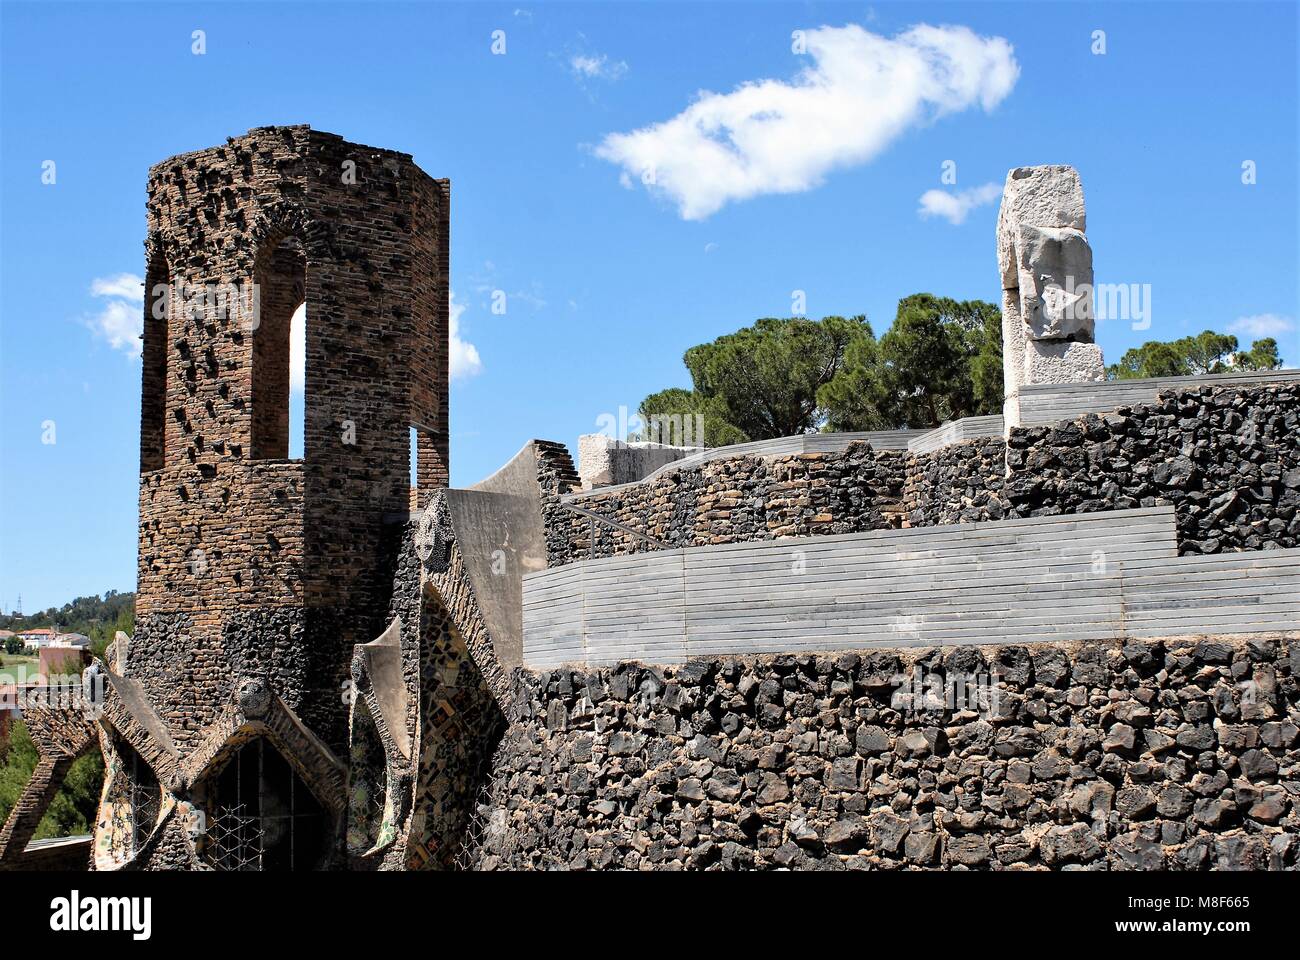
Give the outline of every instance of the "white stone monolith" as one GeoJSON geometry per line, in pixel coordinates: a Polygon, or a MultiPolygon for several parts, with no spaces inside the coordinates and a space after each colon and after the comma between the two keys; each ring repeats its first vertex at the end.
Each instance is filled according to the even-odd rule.
{"type": "Polygon", "coordinates": [[[997,223],[997,250],[1002,283],[1004,390],[1004,414],[1008,430],[1019,423],[1019,391],[1025,385],[1099,381],[1105,378],[1101,349],[1094,344],[1094,318],[1092,252],[1087,240],[1083,192],[1077,171],[1069,166],[1049,165],[1014,169],[1008,172],[997,223]]]}

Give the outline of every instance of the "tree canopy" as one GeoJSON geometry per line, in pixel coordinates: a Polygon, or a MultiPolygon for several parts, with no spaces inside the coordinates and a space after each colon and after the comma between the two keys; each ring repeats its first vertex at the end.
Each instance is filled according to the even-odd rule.
{"type": "Polygon", "coordinates": [[[639,406],[638,412],[646,425],[645,437],[656,442],[678,445],[715,447],[744,442],[750,438],[727,420],[727,410],[717,397],[705,397],[692,390],[680,388],[670,388],[647,396],[639,406]],[[702,433],[694,420],[689,418],[700,417],[703,427],[702,433]]]}
{"type": "MultiPolygon", "coordinates": [[[[921,292],[901,299],[891,327],[878,339],[865,316],[757,320],[753,325],[687,350],[684,359],[693,388],[669,388],[649,395],[638,410],[649,426],[657,416],[667,429],[645,435],[659,442],[701,444],[697,430],[682,430],[683,418],[702,417],[705,446],[716,446],[824,430],[857,431],[935,427],[946,421],[1001,412],[1003,401],[1001,309],[995,304],[979,300],[960,301],[921,292]]],[[[1275,339],[1257,339],[1248,350],[1240,350],[1236,336],[1208,331],[1170,342],[1151,341],[1129,351],[1106,371],[1110,379],[1199,375],[1241,370],[1270,370],[1282,366],[1275,339]]]]}
{"type": "Polygon", "coordinates": [[[1264,338],[1254,341],[1249,351],[1240,350],[1236,336],[1207,331],[1168,342],[1150,341],[1126,351],[1119,361],[1106,369],[1109,379],[1125,379],[1200,375],[1233,372],[1278,369],[1282,366],[1275,338],[1264,338]]]}
{"type": "Polygon", "coordinates": [[[706,443],[711,446],[804,433],[818,429],[826,417],[818,404],[818,391],[842,370],[847,352],[855,342],[875,339],[866,318],[832,316],[817,320],[802,318],[761,318],[751,326],[689,349],[683,358],[694,385],[691,390],[675,388],[650,394],[638,409],[648,424],[658,417],[696,414],[704,416],[706,443]]]}
{"type": "MultiPolygon", "coordinates": [[[[55,797],[43,816],[32,839],[42,839],[90,833],[95,822],[103,779],[103,763],[99,750],[92,749],[73,762],[55,797]]],[[[10,727],[9,741],[0,754],[0,823],[4,822],[30,778],[39,760],[38,752],[23,721],[15,718],[10,727]]]]}
{"type": "Polygon", "coordinates": [[[828,430],[865,430],[937,426],[946,420],[1001,411],[1002,397],[1001,316],[999,307],[984,301],[957,301],[921,292],[900,300],[894,323],[878,342],[855,344],[840,375],[819,391],[819,402],[826,413],[828,430]]]}
{"type": "MultiPolygon", "coordinates": [[[[673,388],[649,395],[638,410],[648,424],[658,415],[661,419],[691,415],[703,416],[705,443],[710,446],[805,433],[818,430],[864,430],[938,425],[942,420],[1000,410],[1002,399],[1000,310],[984,301],[958,301],[922,293],[901,300],[894,324],[878,341],[866,316],[758,320],[751,326],[689,349],[683,358],[692,380],[692,389],[673,388]]],[[[680,443],[676,434],[653,434],[651,439],[680,443]]]]}
{"type": "Polygon", "coordinates": [[[846,350],[855,341],[874,337],[865,316],[848,317],[832,316],[819,320],[761,318],[754,325],[688,350],[683,358],[698,394],[718,401],[727,421],[752,440],[806,433],[817,428],[822,419],[817,400],[817,390],[833,379],[843,366],[846,350]]]}

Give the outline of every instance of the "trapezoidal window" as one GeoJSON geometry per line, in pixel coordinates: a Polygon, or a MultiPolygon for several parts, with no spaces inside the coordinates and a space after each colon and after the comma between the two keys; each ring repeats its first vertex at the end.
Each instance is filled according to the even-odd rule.
{"type": "Polygon", "coordinates": [[[120,736],[112,734],[112,745],[121,764],[121,775],[115,777],[110,785],[110,799],[118,811],[127,816],[118,820],[119,842],[131,859],[137,855],[155,826],[161,811],[162,793],[156,774],[134,747],[120,736]]]}
{"type": "Polygon", "coordinates": [[[148,259],[145,283],[142,358],[141,432],[140,468],[142,473],[162,469],[165,465],[165,433],[167,382],[167,356],[169,348],[168,317],[170,313],[170,274],[168,262],[154,247],[148,259]]]}
{"type": "Polygon", "coordinates": [[[349,818],[347,834],[347,844],[350,852],[356,855],[363,855],[378,843],[383,825],[387,798],[387,769],[385,752],[370,710],[363,699],[357,702],[350,749],[351,761],[349,773],[349,818]]]}
{"type": "Polygon", "coordinates": [[[306,257],[301,242],[290,234],[259,253],[255,268],[258,303],[257,322],[252,332],[250,455],[252,459],[283,459],[291,456],[291,446],[301,456],[302,416],[291,418],[290,401],[294,390],[301,397],[305,378],[304,373],[306,257]],[[291,422],[296,422],[296,443],[291,445],[291,422]]]}
{"type": "Polygon", "coordinates": [[[208,819],[206,857],[216,869],[231,871],[270,871],[311,870],[319,867],[325,852],[326,816],[319,802],[276,748],[262,736],[243,744],[218,774],[207,795],[208,819]]]}

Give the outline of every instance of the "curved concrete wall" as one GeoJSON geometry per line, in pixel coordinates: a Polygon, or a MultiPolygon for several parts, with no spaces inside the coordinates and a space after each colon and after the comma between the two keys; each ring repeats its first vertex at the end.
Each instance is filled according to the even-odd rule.
{"type": "Polygon", "coordinates": [[[690,657],[847,650],[886,646],[1076,641],[1289,629],[1300,627],[1300,549],[1200,557],[1177,557],[1173,509],[1153,508],[705,547],[580,562],[524,577],[524,663],[534,669],[569,663],[600,665],[629,660],[674,664],[690,657]]]}
{"type": "Polygon", "coordinates": [[[531,440],[503,468],[468,489],[448,489],[447,502],[461,557],[500,664],[506,669],[520,664],[522,657],[522,576],[546,568],[545,536],[540,511],[540,490],[537,477],[537,452],[531,440]]]}

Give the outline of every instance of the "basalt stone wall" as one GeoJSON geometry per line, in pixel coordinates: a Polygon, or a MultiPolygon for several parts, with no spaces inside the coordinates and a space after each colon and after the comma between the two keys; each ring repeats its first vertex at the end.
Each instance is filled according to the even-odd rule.
{"type": "Polygon", "coordinates": [[[561,495],[580,489],[580,478],[567,448],[562,444],[550,441],[535,440],[540,499],[539,509],[546,534],[547,566],[555,566],[572,561],[573,545],[560,531],[569,531],[569,520],[573,515],[564,509],[561,495]]]}
{"type": "Polygon", "coordinates": [[[916,459],[908,478],[909,521],[914,526],[1120,509],[1169,503],[1175,507],[1181,553],[1202,553],[1294,547],[1300,545],[1300,384],[1287,383],[1245,387],[1202,386],[1162,393],[1156,402],[1052,426],[1014,429],[1005,446],[997,439],[963,442],[916,459]]]}
{"type": "MultiPolygon", "coordinates": [[[[844,452],[766,458],[746,456],[670,471],[650,482],[626,486],[574,500],[574,504],[662,541],[668,548],[869,530],[884,527],[923,526],[1174,504],[1184,554],[1300,546],[1300,383],[1239,387],[1196,386],[1162,394],[1156,402],[1052,426],[1014,429],[1009,440],[994,436],[957,443],[926,454],[871,450],[867,444],[854,444],[844,452]]],[[[571,488],[553,482],[543,504],[551,566],[592,557],[592,521],[564,510],[558,494],[571,488]]],[[[603,557],[663,549],[597,521],[594,556],[603,557]]]]}
{"type": "Polygon", "coordinates": [[[1298,745],[1300,633],[1287,636],[1157,643],[1022,646],[745,659],[702,659],[664,670],[632,663],[590,672],[516,672],[509,728],[496,756],[476,864],[481,869],[560,868],[633,869],[1117,869],[1295,869],[1300,848],[1300,749],[1298,745]],[[927,700],[923,692],[960,677],[986,696],[927,700]],[[993,671],[999,676],[996,696],[989,697],[993,671]]]}
{"type": "Polygon", "coordinates": [[[927,454],[908,457],[904,505],[910,526],[924,526],[1003,519],[1011,516],[1005,497],[1006,475],[1006,443],[1002,437],[988,437],[953,444],[927,454]]]}
{"type": "MultiPolygon", "coordinates": [[[[907,455],[891,451],[875,451],[866,443],[854,443],[840,453],[808,453],[775,457],[743,456],[670,471],[649,482],[621,487],[573,501],[575,505],[621,523],[665,544],[661,548],[604,523],[594,523],[595,556],[604,557],[664,549],[783,538],[860,532],[899,525],[907,455]]],[[[592,557],[592,520],[556,507],[547,517],[548,555],[552,566],[592,557]]]]}
{"type": "Polygon", "coordinates": [[[1017,516],[1129,508],[1162,501],[1175,505],[1182,552],[1194,554],[1300,546],[1300,383],[1249,387],[1201,387],[1163,394],[1155,403],[1103,416],[1088,416],[1069,424],[1013,431],[1006,459],[1012,474],[1006,498],[1017,516]]]}
{"type": "Polygon", "coordinates": [[[416,772],[413,825],[406,851],[406,869],[456,869],[465,866],[465,846],[472,841],[469,824],[490,771],[491,759],[506,722],[484,674],[456,626],[453,612],[441,602],[426,603],[421,621],[422,642],[420,652],[422,689],[419,766],[416,772]]]}

